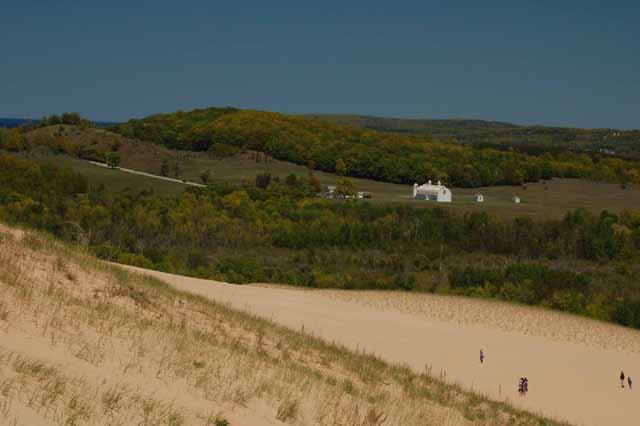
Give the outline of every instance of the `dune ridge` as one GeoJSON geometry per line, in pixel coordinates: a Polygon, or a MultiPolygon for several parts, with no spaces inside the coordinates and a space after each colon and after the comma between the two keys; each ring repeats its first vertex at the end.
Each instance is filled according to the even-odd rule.
{"type": "Polygon", "coordinates": [[[377,291],[357,291],[323,290],[319,295],[332,299],[373,307],[382,311],[393,311],[417,315],[423,318],[485,328],[530,336],[542,337],[550,340],[577,344],[605,350],[614,350],[640,353],[640,331],[614,324],[542,308],[500,302],[494,300],[432,294],[377,291]]]}

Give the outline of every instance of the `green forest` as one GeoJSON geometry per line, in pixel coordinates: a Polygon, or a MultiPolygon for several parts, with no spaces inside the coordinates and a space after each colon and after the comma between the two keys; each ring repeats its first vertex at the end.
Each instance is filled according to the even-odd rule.
{"type": "Polygon", "coordinates": [[[551,308],[640,328],[640,212],[629,211],[616,215],[605,212],[595,215],[582,210],[573,211],[561,220],[535,221],[526,217],[508,221],[482,212],[459,214],[440,209],[416,209],[409,206],[376,205],[358,201],[333,202],[315,197],[313,170],[305,177],[290,176],[283,180],[265,174],[241,186],[211,185],[205,188],[190,188],[178,196],[159,196],[150,191],[113,192],[104,187],[90,187],[82,176],[69,169],[63,169],[8,155],[0,155],[0,220],[42,229],[70,242],[86,245],[101,258],[164,271],[239,283],[272,282],[299,286],[350,289],[397,289],[492,298],[551,308]]]}
{"type": "MultiPolygon", "coordinates": [[[[341,125],[278,113],[228,108],[210,108],[184,112],[153,115],[143,119],[131,121],[111,128],[127,137],[151,142],[175,149],[197,151],[224,151],[226,147],[232,147],[260,151],[276,158],[304,166],[312,161],[319,170],[334,173],[337,160],[343,159],[349,176],[403,184],[440,180],[453,187],[473,187],[503,185],[515,185],[553,178],[581,178],[620,183],[640,182],[640,163],[594,153],[576,152],[566,148],[537,150],[531,153],[525,153],[495,145],[483,146],[484,139],[478,139],[478,144],[463,145],[452,138],[444,140],[430,136],[389,133],[364,128],[341,125]]],[[[495,138],[497,144],[501,138],[495,138]]]]}
{"type": "Polygon", "coordinates": [[[387,132],[426,136],[446,141],[455,141],[462,144],[506,150],[511,149],[528,154],[539,155],[549,152],[560,153],[568,150],[596,155],[602,154],[610,156],[640,160],[640,130],[623,130],[602,128],[590,129],[533,125],[525,126],[502,122],[466,119],[408,119],[353,115],[316,115],[306,115],[310,119],[339,124],[348,125],[387,132]]]}

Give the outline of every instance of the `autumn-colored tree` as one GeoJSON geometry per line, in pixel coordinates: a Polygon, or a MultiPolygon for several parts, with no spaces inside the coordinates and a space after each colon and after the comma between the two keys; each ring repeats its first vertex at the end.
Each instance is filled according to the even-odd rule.
{"type": "Polygon", "coordinates": [[[121,158],[120,155],[114,152],[112,152],[107,154],[106,159],[107,164],[111,169],[115,169],[119,167],[121,162],[121,158]]]}
{"type": "Polygon", "coordinates": [[[354,186],[352,180],[346,177],[338,177],[337,183],[335,192],[337,196],[349,197],[354,195],[354,186]]]}
{"type": "Polygon", "coordinates": [[[170,164],[168,159],[163,159],[162,164],[161,162],[160,175],[163,176],[169,176],[170,170],[170,164]]]}
{"type": "Polygon", "coordinates": [[[202,183],[206,185],[207,184],[210,182],[211,178],[211,174],[209,170],[204,170],[200,175],[200,179],[202,183]]]}
{"type": "Polygon", "coordinates": [[[307,166],[308,174],[313,174],[316,168],[316,162],[313,160],[308,160],[307,162],[307,166]]]}
{"type": "Polygon", "coordinates": [[[339,176],[346,176],[347,174],[347,167],[344,161],[340,158],[339,157],[336,161],[335,168],[335,173],[339,176]]]}
{"type": "Polygon", "coordinates": [[[269,185],[272,179],[271,174],[267,173],[262,173],[255,176],[255,183],[257,187],[264,189],[266,189],[269,185]]]}
{"type": "Polygon", "coordinates": [[[25,140],[23,135],[18,128],[8,129],[0,128],[0,149],[5,149],[9,151],[16,152],[23,150],[25,147],[25,140]]]}
{"type": "Polygon", "coordinates": [[[322,190],[322,186],[319,180],[315,175],[311,175],[308,179],[309,183],[309,185],[312,189],[313,193],[316,194],[320,193],[322,190]]]}

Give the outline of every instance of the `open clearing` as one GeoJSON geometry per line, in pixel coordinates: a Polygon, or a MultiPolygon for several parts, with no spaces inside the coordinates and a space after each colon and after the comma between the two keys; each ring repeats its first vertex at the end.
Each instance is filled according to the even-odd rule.
{"type": "Polygon", "coordinates": [[[179,289],[201,295],[264,316],[293,329],[301,329],[330,340],[377,354],[390,361],[406,363],[417,371],[428,368],[444,377],[497,399],[505,399],[522,408],[565,419],[580,425],[636,425],[640,412],[640,395],[638,390],[621,389],[618,377],[621,369],[633,378],[640,377],[640,332],[567,315],[547,312],[543,310],[509,306],[501,310],[498,302],[466,300],[461,305],[456,298],[446,298],[433,302],[428,295],[359,292],[354,293],[292,289],[268,286],[239,286],[128,267],[164,280],[179,289]],[[521,398],[517,393],[518,377],[528,377],[530,384],[530,394],[521,398]],[[481,366],[478,359],[480,347],[487,352],[487,361],[481,366]],[[518,325],[536,318],[527,331],[518,330],[518,325]],[[495,317],[501,317],[499,322],[516,324],[512,327],[495,325],[495,317]],[[406,302],[415,295],[417,299],[406,302]]]}
{"type": "MultiPolygon", "coordinates": [[[[452,188],[453,203],[438,203],[411,199],[411,186],[360,179],[353,179],[355,190],[372,192],[371,203],[406,204],[420,208],[442,208],[460,212],[483,211],[506,218],[529,216],[537,218],[561,218],[569,211],[582,207],[595,213],[605,210],[616,213],[626,209],[640,209],[640,189],[634,188],[623,189],[617,184],[592,182],[574,179],[556,179],[543,183],[530,183],[524,186],[501,186],[481,188],[452,188]],[[473,196],[477,193],[484,194],[485,203],[476,203],[473,196]],[[515,205],[512,201],[513,195],[518,195],[523,203],[515,205]]],[[[289,174],[307,176],[307,170],[302,166],[271,159],[268,166],[251,159],[248,152],[224,159],[209,159],[205,153],[190,153],[183,157],[183,178],[192,182],[200,182],[199,177],[204,170],[209,170],[213,181],[226,182],[237,185],[262,173],[268,173],[283,178],[289,174]]],[[[174,194],[182,192],[186,187],[180,183],[163,181],[150,177],[130,174],[120,170],[107,169],[64,155],[46,155],[38,157],[38,160],[72,168],[86,176],[91,184],[103,184],[114,190],[129,188],[137,190],[152,188],[158,194],[174,194]]],[[[336,177],[329,173],[315,172],[322,185],[335,185],[336,177]]],[[[139,164],[124,161],[122,166],[148,173],[159,173],[139,164]]]]}

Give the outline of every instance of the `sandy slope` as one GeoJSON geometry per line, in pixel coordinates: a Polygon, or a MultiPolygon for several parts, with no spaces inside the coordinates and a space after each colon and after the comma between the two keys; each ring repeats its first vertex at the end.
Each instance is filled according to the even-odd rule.
{"type": "MultiPolygon", "coordinates": [[[[562,315],[539,322],[562,330],[564,321],[584,335],[577,340],[592,344],[578,344],[571,341],[570,334],[560,330],[537,333],[492,325],[490,321],[483,321],[484,326],[473,325],[459,318],[466,318],[463,310],[454,307],[456,300],[448,297],[449,311],[446,321],[425,309],[403,309],[401,303],[381,303],[367,297],[367,292],[361,292],[360,297],[342,296],[330,291],[309,291],[259,286],[239,286],[128,267],[156,276],[180,289],[210,297],[273,319],[286,326],[307,331],[331,340],[378,354],[391,361],[404,362],[416,369],[431,368],[433,373],[442,373],[446,378],[489,394],[495,398],[507,399],[524,408],[565,419],[577,425],[637,425],[640,418],[640,389],[621,389],[617,378],[621,369],[633,377],[640,387],[640,354],[634,351],[640,334],[609,325],[593,326],[593,322],[562,315]],[[520,398],[516,391],[518,377],[529,377],[530,394],[520,398]],[[485,348],[487,359],[483,366],[478,363],[479,348],[485,348]],[[612,349],[606,349],[606,342],[610,335],[614,337],[612,349]]],[[[481,317],[492,318],[511,313],[514,324],[518,323],[517,310],[501,310],[491,303],[483,308],[492,310],[481,317]]],[[[545,311],[521,309],[525,318],[533,318],[538,313],[543,316],[545,311]]],[[[383,296],[387,300],[407,295],[387,293],[383,296]]],[[[501,318],[500,323],[509,323],[510,318],[501,318]]],[[[473,301],[460,306],[470,309],[473,301]]]]}

